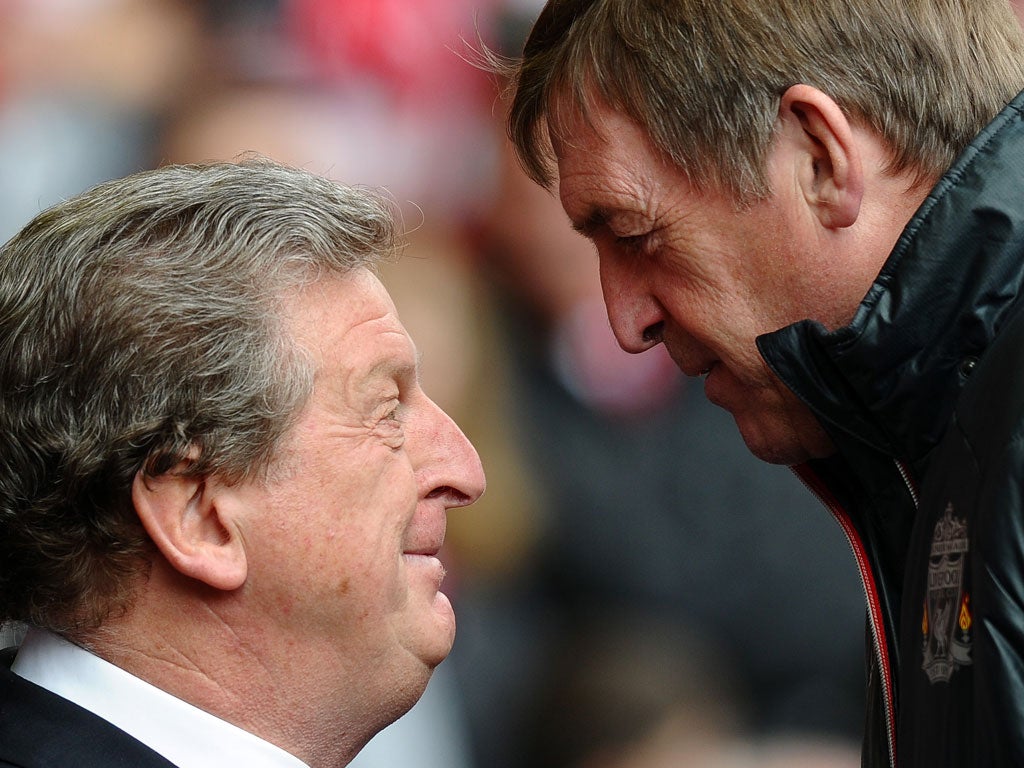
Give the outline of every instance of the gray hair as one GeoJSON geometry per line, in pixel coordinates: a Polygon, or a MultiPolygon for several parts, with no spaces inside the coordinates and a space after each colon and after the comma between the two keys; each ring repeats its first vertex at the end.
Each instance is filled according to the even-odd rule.
{"type": "Polygon", "coordinates": [[[514,90],[508,124],[509,134],[527,172],[542,185],[553,182],[548,132],[572,143],[559,119],[566,114],[587,114],[595,97],[633,119],[651,137],[651,141],[697,184],[731,192],[742,202],[769,194],[764,168],[781,96],[789,86],[804,82],[826,92],[857,123],[874,129],[886,142],[891,153],[890,171],[909,171],[920,181],[932,181],[944,172],[972,138],[1024,85],[1024,37],[1005,0],[694,0],[549,0],[534,26],[520,60],[506,64],[492,58],[493,67],[509,77],[514,90]]]}
{"type": "Polygon", "coordinates": [[[138,471],[157,476],[188,461],[188,473],[237,480],[266,470],[277,446],[311,391],[313,371],[305,355],[283,330],[279,304],[288,293],[324,276],[373,266],[396,253],[396,229],[390,203],[378,193],[340,185],[307,172],[258,159],[235,163],[165,167],[102,184],[37,216],[0,250],[0,580],[0,621],[21,620],[69,634],[98,626],[109,614],[127,607],[134,578],[144,569],[152,547],[131,505],[131,484],[138,471]]]}

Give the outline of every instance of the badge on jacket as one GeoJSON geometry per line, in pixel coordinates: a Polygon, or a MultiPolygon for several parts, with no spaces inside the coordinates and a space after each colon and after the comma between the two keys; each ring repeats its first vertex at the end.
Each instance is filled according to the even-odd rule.
{"type": "Polygon", "coordinates": [[[949,502],[942,518],[936,523],[930,550],[927,593],[924,603],[921,629],[924,643],[922,668],[932,683],[948,682],[956,669],[971,664],[971,633],[972,619],[969,590],[963,588],[969,545],[966,521],[953,516],[954,506],[949,502]]]}

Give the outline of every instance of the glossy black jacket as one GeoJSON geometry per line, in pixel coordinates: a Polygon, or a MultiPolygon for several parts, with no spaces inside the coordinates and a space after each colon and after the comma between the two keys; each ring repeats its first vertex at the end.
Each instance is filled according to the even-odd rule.
{"type": "Polygon", "coordinates": [[[814,410],[839,447],[837,456],[794,468],[835,515],[849,537],[868,597],[869,636],[868,715],[864,748],[865,766],[1024,766],[1024,295],[1024,93],[1016,98],[976,139],[938,183],[908,225],[849,326],[830,333],[811,321],[796,324],[758,339],[760,351],[774,372],[814,410]]]}

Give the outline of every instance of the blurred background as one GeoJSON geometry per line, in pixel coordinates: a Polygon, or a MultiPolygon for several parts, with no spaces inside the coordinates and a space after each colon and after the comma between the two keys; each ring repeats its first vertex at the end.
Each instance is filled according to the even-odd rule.
{"type": "Polygon", "coordinates": [[[229,159],[251,151],[352,183],[388,189],[408,231],[407,256],[383,275],[423,356],[424,388],[461,423],[482,454],[490,487],[478,506],[451,514],[445,558],[459,626],[455,649],[412,712],[375,738],[353,765],[362,768],[621,768],[810,766],[840,768],[859,765],[864,657],[864,614],[854,561],[837,525],[788,470],[759,463],[746,452],[729,415],[707,404],[699,384],[687,384],[660,348],[634,358],[618,350],[605,318],[592,248],[570,229],[555,197],[526,181],[504,141],[501,84],[467,62],[481,43],[515,56],[541,6],[532,0],[0,0],[0,242],[43,208],[102,180],[166,163],[229,159]]]}

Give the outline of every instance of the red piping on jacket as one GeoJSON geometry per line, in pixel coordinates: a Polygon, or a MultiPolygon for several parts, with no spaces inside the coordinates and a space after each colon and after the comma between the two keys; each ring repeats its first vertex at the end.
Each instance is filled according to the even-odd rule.
{"type": "Polygon", "coordinates": [[[896,768],[895,719],[892,675],[888,645],[877,586],[868,561],[864,545],[849,516],[818,476],[806,464],[791,467],[799,479],[821,502],[830,512],[840,525],[854,554],[867,602],[876,659],[878,663],[882,686],[890,767],[896,768]]]}

